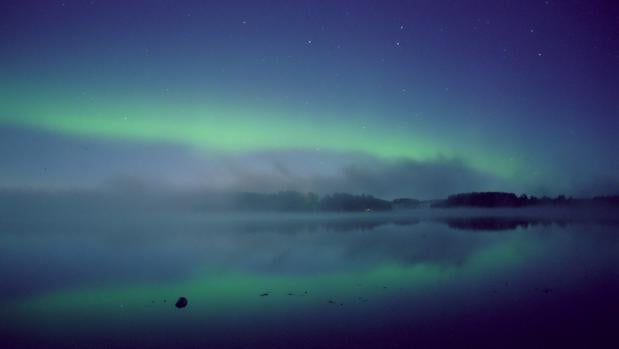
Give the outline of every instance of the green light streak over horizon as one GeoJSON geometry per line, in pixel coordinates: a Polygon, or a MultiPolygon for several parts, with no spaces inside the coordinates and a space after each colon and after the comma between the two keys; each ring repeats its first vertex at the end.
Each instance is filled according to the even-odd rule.
{"type": "Polygon", "coordinates": [[[331,115],[313,116],[287,110],[254,110],[249,107],[225,107],[214,103],[184,102],[150,99],[121,99],[97,101],[64,97],[55,93],[44,94],[26,101],[23,93],[17,95],[15,91],[3,95],[0,124],[13,125],[44,130],[66,135],[92,137],[120,141],[161,142],[181,145],[205,151],[240,153],[269,150],[296,149],[350,153],[364,153],[384,159],[405,159],[421,161],[440,159],[460,159],[467,165],[477,170],[504,178],[512,178],[520,166],[516,161],[504,159],[500,156],[458,144],[456,139],[447,136],[434,140],[427,136],[427,132],[385,123],[369,116],[363,116],[364,124],[354,124],[331,115]]]}

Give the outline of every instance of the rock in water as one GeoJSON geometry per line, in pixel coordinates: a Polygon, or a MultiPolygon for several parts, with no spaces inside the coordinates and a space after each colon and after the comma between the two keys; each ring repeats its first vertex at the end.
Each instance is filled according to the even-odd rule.
{"type": "Polygon", "coordinates": [[[179,297],[179,298],[175,304],[176,307],[179,308],[183,308],[187,306],[188,302],[186,298],[184,297],[179,297]]]}

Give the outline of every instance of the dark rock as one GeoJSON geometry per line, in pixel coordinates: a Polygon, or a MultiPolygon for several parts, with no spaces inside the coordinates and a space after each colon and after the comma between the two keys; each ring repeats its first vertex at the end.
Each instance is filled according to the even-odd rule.
{"type": "Polygon", "coordinates": [[[186,307],[188,303],[187,298],[183,297],[179,297],[179,298],[175,304],[176,307],[178,308],[182,308],[186,307]]]}
{"type": "Polygon", "coordinates": [[[263,293],[259,295],[262,297],[269,296],[269,293],[263,293]]]}

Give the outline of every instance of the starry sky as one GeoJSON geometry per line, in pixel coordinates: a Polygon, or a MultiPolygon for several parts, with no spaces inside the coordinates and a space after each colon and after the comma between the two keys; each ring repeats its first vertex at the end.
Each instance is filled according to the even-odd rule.
{"type": "Polygon", "coordinates": [[[108,186],[138,182],[156,186],[258,191],[297,190],[319,192],[347,191],[388,197],[407,196],[429,199],[463,191],[501,190],[543,195],[595,195],[619,189],[619,4],[612,1],[377,1],[131,1],[11,0],[0,3],[0,187],[74,188],[108,186]]]}

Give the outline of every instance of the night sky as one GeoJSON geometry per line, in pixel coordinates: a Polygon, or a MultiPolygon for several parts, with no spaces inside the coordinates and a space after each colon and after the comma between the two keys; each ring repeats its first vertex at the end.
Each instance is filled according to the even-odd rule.
{"type": "Polygon", "coordinates": [[[293,190],[323,192],[345,191],[389,197],[410,196],[429,199],[463,191],[500,190],[539,195],[563,194],[585,196],[619,191],[619,5],[614,1],[100,1],[4,1],[0,5],[0,187],[91,188],[138,182],[161,187],[262,191],[293,190]]]}

